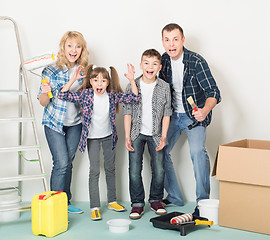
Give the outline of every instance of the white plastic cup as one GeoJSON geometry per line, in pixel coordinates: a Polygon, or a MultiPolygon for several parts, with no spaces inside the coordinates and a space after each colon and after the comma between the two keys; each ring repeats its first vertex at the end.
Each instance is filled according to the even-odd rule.
{"type": "Polygon", "coordinates": [[[108,226],[109,224],[109,228],[110,232],[115,233],[123,233],[129,231],[129,226],[131,223],[131,221],[126,219],[112,219],[108,221],[107,222],[108,226]]]}
{"type": "Polygon", "coordinates": [[[209,221],[213,221],[214,223],[214,225],[218,225],[219,213],[219,200],[217,199],[203,199],[198,202],[198,206],[200,215],[200,217],[203,217],[208,218],[209,221]]]}

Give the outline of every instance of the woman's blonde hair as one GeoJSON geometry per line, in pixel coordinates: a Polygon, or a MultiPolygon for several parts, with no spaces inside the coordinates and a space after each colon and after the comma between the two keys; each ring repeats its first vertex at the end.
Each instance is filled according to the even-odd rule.
{"type": "MultiPolygon", "coordinates": [[[[106,90],[108,91],[112,91],[124,93],[120,85],[120,82],[118,74],[115,68],[111,66],[110,67],[110,75],[107,69],[103,67],[95,67],[93,70],[93,64],[91,64],[85,69],[86,76],[82,85],[79,90],[83,89],[84,90],[90,88],[92,88],[92,86],[90,82],[90,79],[96,78],[100,73],[105,80],[106,78],[109,82],[109,83],[106,90]]],[[[118,112],[119,108],[118,104],[115,111],[118,112]]]]}
{"type": "Polygon", "coordinates": [[[70,63],[67,59],[65,55],[65,44],[68,38],[74,39],[77,40],[80,45],[82,49],[81,54],[76,63],[85,67],[88,65],[88,59],[89,53],[87,49],[87,45],[85,40],[83,36],[80,32],[74,31],[70,31],[66,32],[60,41],[59,46],[59,52],[58,52],[56,64],[58,68],[62,70],[66,64],[69,70],[71,68],[70,63]]]}

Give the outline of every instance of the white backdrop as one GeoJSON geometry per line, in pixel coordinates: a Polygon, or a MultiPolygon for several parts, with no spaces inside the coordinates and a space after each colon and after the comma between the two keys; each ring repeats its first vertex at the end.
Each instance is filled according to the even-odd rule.
{"type": "MultiPolygon", "coordinates": [[[[268,72],[269,67],[270,39],[269,16],[270,4],[268,0],[222,0],[218,1],[212,0],[170,0],[166,1],[152,0],[123,1],[119,0],[109,1],[85,1],[81,0],[37,1],[33,0],[15,1],[0,0],[0,16],[8,16],[14,19],[18,24],[23,51],[24,59],[28,59],[49,52],[57,52],[60,39],[67,30],[76,30],[81,32],[87,41],[90,54],[90,63],[102,66],[112,65],[118,70],[123,90],[128,82],[123,75],[126,70],[126,63],[133,63],[136,68],[136,75],[140,75],[139,63],[142,52],[149,48],[155,48],[164,53],[161,41],[161,30],[167,23],[175,22],[184,28],[186,39],[185,46],[189,49],[200,53],[207,61],[221,91],[222,102],[214,108],[212,124],[208,128],[207,141],[206,145],[208,150],[212,167],[214,162],[217,149],[220,144],[246,138],[269,140],[270,136],[269,119],[269,94],[270,84],[268,72]]],[[[16,51],[15,38],[10,25],[1,21],[0,26],[0,59],[1,89],[8,89],[18,86],[18,55],[16,51]]],[[[172,152],[172,156],[182,189],[185,201],[195,201],[195,183],[186,136],[183,134],[172,152]]],[[[117,173],[117,195],[119,200],[129,201],[128,180],[128,153],[124,146],[123,116],[120,112],[117,117],[117,126],[119,138],[116,161],[117,173]]],[[[75,159],[72,185],[73,201],[88,201],[88,172],[89,164],[87,154],[78,153],[75,159]]],[[[41,123],[43,109],[36,98],[40,82],[40,78],[28,72],[30,88],[37,120],[38,129],[48,182],[50,175],[52,163],[50,154],[41,123]]],[[[0,144],[8,146],[16,142],[17,137],[16,132],[17,128],[10,124],[6,124],[1,130],[0,144]]],[[[9,176],[16,169],[16,165],[10,155],[0,154],[1,176],[9,176]]],[[[33,195],[43,190],[40,181],[24,182],[23,193],[23,200],[31,200],[33,195]]],[[[13,115],[17,110],[15,100],[1,97],[0,104],[0,116],[13,115]]],[[[146,152],[144,163],[143,175],[147,199],[149,191],[151,175],[149,164],[149,156],[146,152]]],[[[101,200],[106,201],[106,187],[104,171],[102,166],[100,181],[101,200]]],[[[218,198],[218,182],[215,177],[211,177],[211,197],[218,198]]],[[[29,125],[24,132],[24,142],[29,144],[32,140],[32,131],[29,125]]],[[[24,162],[24,172],[29,173],[36,171],[37,166],[32,163],[24,162]]],[[[26,157],[36,157],[26,153],[26,157]]]]}

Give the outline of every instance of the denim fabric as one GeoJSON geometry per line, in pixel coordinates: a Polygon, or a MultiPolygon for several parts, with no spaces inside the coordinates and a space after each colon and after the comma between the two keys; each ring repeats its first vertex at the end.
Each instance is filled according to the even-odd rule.
{"type": "Polygon", "coordinates": [[[146,142],[147,144],[149,153],[150,153],[151,160],[152,178],[151,182],[150,191],[149,202],[161,201],[163,196],[164,186],[164,171],[163,167],[164,163],[164,150],[156,151],[155,149],[157,146],[152,136],[146,136],[142,134],[138,134],[140,135],[131,143],[135,151],[133,152],[129,152],[129,180],[130,196],[133,207],[143,207],[145,204],[144,200],[145,194],[141,175],[143,163],[143,155],[146,142]]]}
{"type": "Polygon", "coordinates": [[[166,199],[175,204],[180,206],[184,205],[184,201],[178,184],[172,160],[171,161],[170,153],[180,136],[184,130],[188,139],[190,150],[191,157],[193,164],[194,173],[196,182],[196,200],[197,202],[202,199],[208,199],[210,192],[210,178],[209,180],[210,168],[209,158],[205,147],[206,131],[206,127],[200,126],[195,127],[191,129],[187,128],[193,121],[184,113],[175,113],[175,111],[171,117],[170,124],[167,136],[168,144],[165,148],[164,168],[165,172],[165,176],[164,185],[168,195],[166,199]]]}
{"type": "Polygon", "coordinates": [[[70,190],[71,181],[72,175],[72,170],[73,166],[72,163],[79,143],[82,127],[82,123],[74,126],[64,126],[63,129],[65,135],[55,131],[45,125],[44,128],[47,141],[52,155],[53,165],[50,182],[50,186],[52,191],[58,191],[62,190],[67,193],[68,200],[68,204],[70,204],[70,200],[72,196],[70,190]]]}
{"type": "Polygon", "coordinates": [[[100,207],[99,181],[100,171],[100,149],[102,144],[104,163],[104,168],[106,177],[107,191],[107,198],[109,203],[116,201],[116,195],[115,172],[115,149],[112,149],[112,141],[113,135],[108,136],[103,138],[87,139],[87,146],[89,159],[90,163],[89,178],[89,190],[90,204],[90,208],[100,207]]]}

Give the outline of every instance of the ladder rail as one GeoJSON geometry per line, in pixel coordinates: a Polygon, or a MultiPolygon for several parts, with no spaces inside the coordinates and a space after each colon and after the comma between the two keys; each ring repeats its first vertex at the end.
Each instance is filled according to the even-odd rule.
{"type": "MultiPolygon", "coordinates": [[[[22,50],[18,27],[14,19],[11,18],[6,16],[0,16],[0,20],[7,20],[12,22],[15,31],[17,46],[19,54],[20,61],[19,74],[19,91],[22,91],[23,85],[24,82],[24,86],[27,98],[28,107],[29,109],[30,115],[34,120],[33,122],[32,120],[32,125],[34,134],[35,144],[40,145],[38,137],[37,130],[36,122],[35,118],[33,105],[29,88],[29,84],[26,72],[24,65],[24,62],[22,50]]],[[[45,174],[45,172],[43,164],[42,155],[40,149],[37,150],[38,158],[40,159],[39,163],[41,172],[43,174],[45,174]]],[[[19,95],[19,107],[18,112],[19,118],[22,118],[22,95],[19,95]]],[[[22,145],[22,122],[20,122],[19,125],[19,134],[18,139],[19,145],[22,145]]],[[[22,170],[22,158],[19,154],[18,160],[19,168],[18,174],[20,175],[22,170]]],[[[43,183],[45,191],[49,190],[48,189],[47,183],[45,178],[44,177],[43,182],[43,183]]],[[[19,182],[19,188],[21,188],[21,182],[19,182]]]]}

